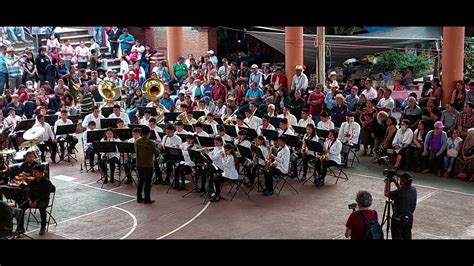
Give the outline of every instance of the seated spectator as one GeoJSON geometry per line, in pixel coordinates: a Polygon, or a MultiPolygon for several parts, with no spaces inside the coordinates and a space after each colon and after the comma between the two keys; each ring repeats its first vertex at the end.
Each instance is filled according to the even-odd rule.
{"type": "Polygon", "coordinates": [[[449,103],[446,103],[446,108],[442,113],[440,121],[442,121],[446,129],[449,129],[454,126],[458,116],[459,116],[459,112],[455,109],[453,104],[449,103]]]}
{"type": "Polygon", "coordinates": [[[456,159],[455,171],[453,172],[457,173],[457,177],[462,180],[468,180],[473,183],[474,179],[474,128],[470,128],[466,137],[463,142],[460,155],[456,159]]]}
{"type": "Polygon", "coordinates": [[[447,143],[447,152],[444,158],[444,172],[445,170],[444,176],[446,177],[450,177],[452,172],[454,168],[454,164],[459,153],[461,149],[462,144],[462,140],[459,136],[457,130],[452,130],[452,129],[448,131],[449,137],[447,143]]]}
{"type": "Polygon", "coordinates": [[[391,149],[392,148],[392,144],[394,137],[397,132],[396,123],[397,123],[395,118],[393,117],[389,117],[386,121],[386,127],[385,134],[383,140],[379,145],[378,147],[375,147],[375,157],[373,162],[378,162],[382,157],[387,155],[387,149],[391,149]]]}
{"type": "Polygon", "coordinates": [[[463,110],[458,116],[456,121],[452,128],[457,129],[461,138],[465,138],[467,136],[467,132],[469,129],[474,127],[474,118],[473,113],[474,103],[468,102],[467,101],[464,105],[463,110]]]}
{"type": "Polygon", "coordinates": [[[421,155],[424,149],[424,142],[426,135],[428,132],[425,121],[421,120],[418,124],[418,126],[413,135],[413,140],[412,142],[406,151],[405,156],[405,170],[413,170],[414,168],[413,166],[414,162],[417,162],[417,167],[416,171],[419,172],[421,171],[421,155]]]}
{"type": "Polygon", "coordinates": [[[444,153],[446,149],[447,143],[448,138],[446,132],[443,131],[444,126],[441,121],[437,121],[434,126],[434,129],[429,131],[426,137],[424,144],[424,150],[422,156],[422,173],[426,173],[430,172],[429,163],[434,163],[437,169],[437,173],[440,177],[442,174],[442,167],[443,163],[444,153]]]}
{"type": "Polygon", "coordinates": [[[403,120],[401,124],[401,126],[398,130],[392,142],[392,145],[394,149],[394,153],[397,154],[396,162],[394,166],[397,170],[400,167],[401,163],[405,156],[406,151],[412,142],[413,138],[413,132],[409,127],[410,122],[407,120],[403,120]]]}

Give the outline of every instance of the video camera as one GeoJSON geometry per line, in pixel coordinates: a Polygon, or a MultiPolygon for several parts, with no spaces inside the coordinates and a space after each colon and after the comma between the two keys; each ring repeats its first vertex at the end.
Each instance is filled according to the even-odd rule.
{"type": "Polygon", "coordinates": [[[357,207],[357,203],[352,203],[348,205],[348,208],[353,210],[354,212],[357,207]]]}
{"type": "Polygon", "coordinates": [[[394,170],[388,169],[384,169],[383,171],[383,175],[388,178],[392,180],[395,175],[396,177],[396,171],[394,170]]]}

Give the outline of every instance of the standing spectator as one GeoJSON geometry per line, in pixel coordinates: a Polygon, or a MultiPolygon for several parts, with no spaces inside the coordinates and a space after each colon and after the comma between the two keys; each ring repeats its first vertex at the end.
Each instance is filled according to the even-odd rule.
{"type": "Polygon", "coordinates": [[[117,42],[120,43],[120,47],[123,54],[125,50],[130,51],[133,44],[135,44],[135,39],[133,35],[129,34],[129,32],[127,28],[122,29],[122,33],[118,38],[117,42]]]}
{"type": "Polygon", "coordinates": [[[263,67],[262,85],[262,88],[267,88],[265,87],[271,83],[272,75],[271,71],[270,66],[267,65],[263,67]]]}
{"type": "Polygon", "coordinates": [[[309,96],[307,102],[309,106],[309,110],[313,120],[315,123],[316,126],[320,120],[320,116],[323,110],[324,101],[325,97],[324,93],[321,92],[322,88],[322,83],[317,83],[315,89],[309,96]]]}
{"type": "Polygon", "coordinates": [[[125,79],[125,74],[129,72],[129,62],[125,55],[122,55],[121,59],[120,60],[120,70],[118,74],[119,75],[124,79],[125,79]]]}
{"type": "Polygon", "coordinates": [[[440,80],[439,78],[435,78],[431,81],[432,89],[432,90],[430,94],[430,97],[433,101],[435,106],[438,107],[440,106],[442,94],[442,90],[440,80]]]}
{"type": "Polygon", "coordinates": [[[251,67],[251,73],[249,79],[249,85],[250,87],[252,83],[256,83],[261,89],[262,87],[262,76],[263,76],[261,72],[260,72],[257,64],[253,64],[251,67]]]}
{"type": "Polygon", "coordinates": [[[56,81],[59,76],[57,70],[57,65],[56,67],[57,61],[56,59],[52,59],[51,64],[46,67],[46,79],[54,89],[54,87],[56,83],[56,81]]]}
{"type": "MultiPolygon", "coordinates": [[[[94,27],[93,28],[93,39],[99,44],[97,45],[102,45],[102,33],[103,27],[101,26],[96,26],[94,27]]],[[[98,56],[100,56],[100,53],[98,53],[98,56]]],[[[90,49],[96,49],[94,48],[90,47],[92,48],[90,49]]]]}
{"type": "Polygon", "coordinates": [[[453,91],[451,97],[450,103],[454,106],[456,110],[461,111],[463,107],[465,99],[466,99],[466,92],[464,86],[464,81],[462,80],[458,80],[456,83],[456,87],[453,91]]]}
{"type": "Polygon", "coordinates": [[[61,56],[64,61],[66,67],[68,71],[71,69],[72,62],[71,61],[73,57],[75,52],[74,49],[70,43],[71,42],[67,39],[63,41],[65,42],[64,43],[61,48],[61,53],[60,51],[61,56]]]}
{"type": "Polygon", "coordinates": [[[350,95],[346,96],[345,101],[348,106],[349,111],[355,111],[355,107],[359,99],[358,94],[358,88],[357,86],[353,86],[350,90],[350,95]]]}
{"type": "Polygon", "coordinates": [[[118,40],[121,34],[120,30],[116,27],[118,26],[112,26],[112,29],[107,32],[109,39],[111,50],[111,58],[113,59],[117,58],[118,48],[118,44],[119,46],[118,40]]]}
{"type": "Polygon", "coordinates": [[[36,82],[37,71],[33,56],[33,54],[30,50],[26,53],[26,57],[22,65],[23,71],[22,84],[24,84],[28,81],[36,82]]]}
{"type": "Polygon", "coordinates": [[[4,95],[3,94],[4,89],[7,88],[8,90],[8,69],[6,65],[5,58],[5,48],[4,46],[0,46],[0,96],[4,95]]]}
{"type": "Polygon", "coordinates": [[[378,221],[377,212],[369,207],[372,205],[372,197],[370,193],[366,191],[358,191],[356,198],[356,202],[358,207],[358,211],[353,211],[349,217],[346,223],[346,230],[345,237],[348,238],[350,237],[351,240],[363,240],[365,236],[366,228],[367,226],[365,220],[372,221],[378,221]]]}
{"type": "Polygon", "coordinates": [[[94,39],[95,38],[91,38],[90,40],[91,46],[90,44],[89,50],[92,51],[93,49],[96,50],[96,56],[99,57],[101,56],[100,48],[100,44],[97,43],[94,39]]]}
{"type": "Polygon", "coordinates": [[[296,72],[292,79],[291,87],[291,91],[293,92],[296,90],[306,90],[308,86],[308,80],[307,76],[303,73],[303,66],[299,65],[298,64],[295,68],[296,72]]]}
{"type": "Polygon", "coordinates": [[[145,73],[146,79],[148,79],[150,75],[150,67],[151,57],[153,57],[157,52],[156,50],[152,49],[150,45],[148,44],[145,45],[145,50],[142,56],[140,63],[141,67],[144,69],[145,73]]]}
{"type": "Polygon", "coordinates": [[[213,50],[210,50],[207,52],[209,56],[209,61],[212,62],[213,66],[214,64],[214,68],[217,68],[218,64],[218,60],[217,55],[216,57],[213,50]]]}
{"type": "Polygon", "coordinates": [[[135,59],[136,61],[140,62],[142,58],[142,57],[143,52],[144,54],[145,48],[140,42],[138,39],[136,39],[134,44],[131,48],[130,53],[130,57],[135,59]]]}
{"type": "Polygon", "coordinates": [[[469,83],[469,89],[467,93],[466,94],[466,101],[472,103],[474,103],[474,81],[469,83]]]}
{"type": "MultiPolygon", "coordinates": [[[[14,48],[10,46],[6,49],[7,54],[4,59],[8,70],[8,81],[10,89],[17,89],[21,83],[21,79],[22,75],[21,71],[20,58],[14,54],[14,48]]],[[[26,58],[26,55],[21,56],[26,58]]]]}
{"type": "Polygon", "coordinates": [[[78,68],[81,69],[86,69],[89,61],[89,57],[90,53],[89,49],[85,46],[85,42],[81,40],[80,44],[75,50],[77,56],[78,68]]]}
{"type": "Polygon", "coordinates": [[[236,80],[238,85],[241,86],[242,86],[243,83],[248,83],[250,75],[250,71],[248,68],[248,64],[246,61],[242,61],[240,65],[240,69],[237,73],[237,78],[236,80]]]}
{"type": "Polygon", "coordinates": [[[91,71],[95,71],[97,70],[98,62],[97,51],[95,49],[91,49],[90,51],[89,62],[89,68],[91,71]]]}
{"type": "Polygon", "coordinates": [[[60,44],[54,33],[51,33],[46,43],[47,49],[48,47],[48,52],[51,52],[54,47],[58,49],[62,46],[60,44]]]}
{"type": "Polygon", "coordinates": [[[168,67],[167,61],[166,60],[162,60],[159,65],[154,67],[152,72],[157,73],[158,78],[165,82],[169,82],[171,79],[170,73],[168,67]]]}

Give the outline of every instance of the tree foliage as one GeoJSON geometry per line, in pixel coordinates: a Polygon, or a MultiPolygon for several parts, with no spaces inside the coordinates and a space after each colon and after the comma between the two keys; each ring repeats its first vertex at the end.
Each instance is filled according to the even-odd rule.
{"type": "Polygon", "coordinates": [[[474,78],[474,38],[470,37],[472,38],[466,38],[465,43],[465,55],[464,70],[464,74],[465,78],[474,78]]]}
{"type": "Polygon", "coordinates": [[[414,77],[420,77],[425,75],[429,72],[432,67],[433,63],[433,59],[429,55],[423,54],[418,54],[414,52],[407,52],[396,50],[389,50],[382,53],[377,59],[377,67],[385,68],[391,71],[395,71],[402,74],[407,67],[412,67],[413,71],[414,77]]]}

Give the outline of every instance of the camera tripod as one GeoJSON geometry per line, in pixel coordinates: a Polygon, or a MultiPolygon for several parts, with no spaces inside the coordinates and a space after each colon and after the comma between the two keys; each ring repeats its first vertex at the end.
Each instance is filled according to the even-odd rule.
{"type": "MultiPolygon", "coordinates": [[[[381,226],[383,229],[383,227],[386,223],[386,237],[387,241],[389,239],[389,235],[391,223],[391,209],[393,209],[393,201],[388,197],[386,201],[385,202],[384,212],[383,213],[381,226]]],[[[389,182],[389,191],[391,191],[391,179],[389,182]]]]}

